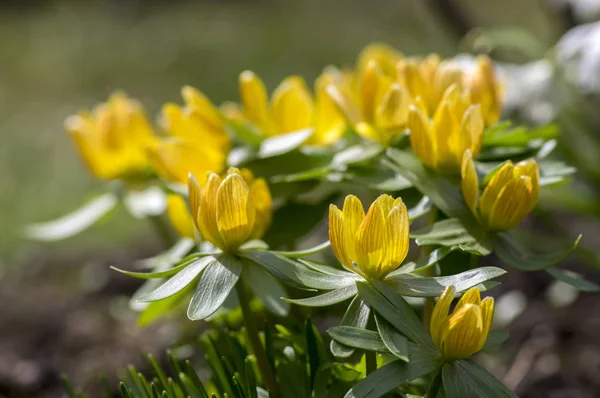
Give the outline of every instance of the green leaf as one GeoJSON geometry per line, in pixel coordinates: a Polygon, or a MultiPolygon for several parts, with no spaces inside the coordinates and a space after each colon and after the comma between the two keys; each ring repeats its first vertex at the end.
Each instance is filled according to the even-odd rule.
{"type": "Polygon", "coordinates": [[[345,287],[329,291],[326,293],[320,295],[302,299],[290,299],[284,298],[285,301],[298,305],[312,307],[321,307],[333,305],[347,300],[355,296],[358,291],[355,284],[345,287]]]}
{"type": "Polygon", "coordinates": [[[310,260],[302,259],[298,259],[298,261],[305,265],[309,268],[315,271],[325,274],[338,277],[345,278],[352,278],[356,280],[362,279],[355,273],[340,269],[336,268],[323,264],[310,260]]]}
{"type": "Polygon", "coordinates": [[[500,268],[494,267],[481,267],[450,276],[432,277],[422,277],[409,274],[398,274],[387,278],[383,281],[398,293],[405,296],[422,297],[436,297],[448,286],[454,286],[460,292],[480,284],[491,279],[504,275],[506,271],[500,268]]]}
{"type": "Polygon", "coordinates": [[[361,144],[359,145],[351,146],[339,152],[333,157],[332,164],[337,166],[363,163],[367,162],[376,158],[383,152],[383,148],[377,144],[361,144]]]}
{"type": "Polygon", "coordinates": [[[119,200],[115,194],[111,193],[106,193],[91,200],[76,210],[60,218],[48,222],[33,224],[26,227],[24,231],[24,236],[28,239],[39,241],[56,241],[69,238],[85,230],[93,225],[118,206],[119,200]]]}
{"type": "Polygon", "coordinates": [[[426,345],[433,347],[433,342],[423,327],[421,322],[410,305],[398,294],[382,283],[376,283],[379,281],[373,281],[374,288],[363,282],[357,282],[357,285],[360,297],[372,306],[374,310],[389,322],[394,328],[414,342],[426,345]]]}
{"type": "MultiPolygon", "coordinates": [[[[192,264],[198,261],[199,256],[195,256],[192,258],[183,260],[174,267],[166,270],[151,272],[135,272],[124,270],[111,266],[109,268],[120,273],[139,279],[155,279],[166,278],[176,274],[180,272],[192,264]]],[[[204,253],[200,258],[202,257],[215,255],[215,253],[204,253]]]]}
{"type": "Polygon", "coordinates": [[[520,270],[527,271],[534,271],[549,268],[555,265],[564,259],[578,246],[581,236],[579,236],[571,247],[565,250],[549,253],[542,254],[532,253],[520,244],[508,233],[497,233],[493,239],[493,245],[495,253],[503,262],[520,270]]]}
{"type": "Polygon", "coordinates": [[[187,295],[191,293],[194,289],[193,284],[190,284],[177,293],[165,299],[148,303],[143,303],[147,305],[139,314],[137,320],[137,325],[140,327],[144,327],[149,325],[157,319],[174,308],[185,299],[187,295]]]}
{"type": "Polygon", "coordinates": [[[251,240],[245,243],[241,246],[240,245],[240,250],[268,250],[269,248],[268,244],[265,242],[261,240],[255,239],[257,240],[251,240]]]}
{"type": "MultiPolygon", "coordinates": [[[[356,296],[349,305],[340,323],[340,326],[351,326],[361,328],[366,328],[371,311],[369,305],[358,296],[356,296]]],[[[330,345],[330,349],[333,355],[340,358],[346,358],[350,356],[354,353],[354,348],[344,345],[332,340],[330,345]]]]}
{"type": "Polygon", "coordinates": [[[206,318],[218,310],[229,295],[237,282],[242,271],[242,264],[241,260],[233,256],[224,254],[213,258],[202,275],[199,281],[194,294],[190,302],[187,313],[189,320],[201,320],[206,318]]]}
{"type": "Polygon", "coordinates": [[[432,358],[424,360],[413,360],[411,356],[409,363],[399,360],[391,362],[378,369],[363,379],[350,390],[346,393],[345,398],[378,398],[383,396],[387,393],[408,382],[433,372],[438,365],[438,362],[432,358]]]}
{"type": "Polygon", "coordinates": [[[394,171],[410,181],[419,191],[430,199],[434,206],[450,217],[455,217],[470,225],[477,225],[477,222],[469,209],[466,205],[458,188],[433,171],[428,169],[409,151],[392,148],[388,148],[386,152],[388,159],[384,159],[384,164],[394,171]]]}
{"type": "Polygon", "coordinates": [[[439,221],[433,224],[412,232],[410,236],[415,239],[418,245],[436,245],[448,247],[458,247],[465,251],[474,252],[481,255],[486,255],[490,253],[490,245],[487,240],[483,231],[478,231],[480,236],[479,238],[473,235],[464,225],[461,221],[455,218],[452,218],[439,221]]]}
{"type": "Polygon", "coordinates": [[[280,316],[286,316],[289,312],[290,304],[280,299],[288,294],[287,293],[281,282],[259,265],[243,258],[244,264],[243,274],[242,278],[246,285],[251,289],[254,294],[265,306],[271,313],[280,316]]]}
{"type": "Polygon", "coordinates": [[[443,247],[434,250],[425,258],[417,262],[410,262],[403,265],[386,276],[386,279],[392,277],[396,275],[409,273],[414,272],[420,272],[430,268],[436,264],[448,254],[455,249],[452,247],[443,247]]]}
{"type": "Polygon", "coordinates": [[[408,214],[410,222],[411,222],[430,212],[433,206],[430,200],[427,196],[423,196],[416,206],[408,210],[408,214]]]}
{"type": "Polygon", "coordinates": [[[504,330],[495,330],[489,332],[487,339],[481,351],[487,351],[494,350],[500,347],[502,343],[503,343],[508,339],[509,335],[508,331],[504,330]]]}
{"type": "Polygon", "coordinates": [[[276,175],[271,178],[271,182],[276,183],[288,183],[302,181],[318,180],[323,178],[333,171],[332,167],[328,165],[316,168],[291,174],[283,175],[276,175]]]}
{"type": "Polygon", "coordinates": [[[262,135],[257,131],[249,126],[229,120],[228,119],[226,126],[226,130],[230,131],[230,135],[234,135],[236,137],[241,141],[253,147],[258,147],[263,139],[262,135]]]}
{"type": "Polygon", "coordinates": [[[600,291],[600,286],[594,282],[586,280],[583,275],[569,270],[565,270],[553,267],[545,270],[545,271],[556,279],[568,284],[572,286],[581,291],[588,292],[595,292],[600,291]]]}
{"type": "Polygon", "coordinates": [[[122,201],[127,211],[135,218],[142,219],[148,217],[154,217],[162,215],[165,211],[167,201],[165,191],[156,186],[151,186],[142,190],[128,190],[126,191],[122,201]]]}
{"type": "Polygon", "coordinates": [[[318,253],[330,247],[330,243],[331,242],[327,241],[314,247],[302,250],[294,251],[272,251],[280,256],[294,258],[304,257],[318,253]]]}
{"type": "Polygon", "coordinates": [[[508,388],[485,369],[471,360],[458,360],[453,362],[444,364],[442,371],[442,376],[444,391],[447,398],[483,397],[490,398],[504,398],[511,397],[518,398],[508,388]]]}
{"type": "Polygon", "coordinates": [[[394,329],[385,319],[378,314],[375,314],[375,319],[378,332],[384,344],[391,353],[398,358],[404,361],[409,361],[409,356],[408,342],[407,338],[394,329]]]}
{"type": "Polygon", "coordinates": [[[557,125],[552,124],[529,130],[525,126],[520,126],[515,128],[487,130],[484,135],[483,140],[483,146],[514,146],[518,147],[527,145],[530,141],[537,140],[541,140],[546,141],[557,137],[559,132],[557,125]]]}
{"type": "Polygon", "coordinates": [[[346,287],[354,283],[355,278],[349,277],[343,278],[317,272],[309,268],[305,265],[299,262],[280,256],[275,253],[266,251],[248,251],[240,253],[242,256],[255,262],[261,265],[276,277],[284,282],[296,287],[303,289],[309,288],[323,290],[328,290],[346,287]]]}
{"type": "Polygon", "coordinates": [[[314,133],[312,127],[294,132],[267,138],[262,141],[258,153],[258,158],[267,158],[287,153],[297,148],[301,145],[314,133]]]}
{"type": "Polygon", "coordinates": [[[333,339],[345,345],[355,348],[371,351],[387,352],[387,348],[381,339],[378,333],[367,329],[348,326],[338,326],[327,329],[327,332],[333,339]]]}
{"type": "Polygon", "coordinates": [[[155,290],[144,296],[139,298],[139,301],[158,301],[174,295],[190,284],[214,259],[211,255],[200,259],[189,265],[173,276],[155,290]]]}
{"type": "MultiPolygon", "coordinates": [[[[353,185],[363,186],[372,189],[382,191],[391,192],[404,190],[412,187],[412,183],[405,178],[397,174],[390,170],[381,170],[377,168],[368,168],[355,166],[343,173],[344,180],[353,185]]],[[[334,175],[330,174],[330,180],[335,181],[334,175]]]]}

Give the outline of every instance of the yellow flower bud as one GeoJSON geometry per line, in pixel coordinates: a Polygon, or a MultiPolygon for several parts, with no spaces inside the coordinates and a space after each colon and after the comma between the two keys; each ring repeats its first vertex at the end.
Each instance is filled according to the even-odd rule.
{"type": "Polygon", "coordinates": [[[502,102],[503,92],[501,83],[497,79],[495,75],[493,64],[489,57],[482,55],[477,57],[477,66],[472,73],[465,74],[464,79],[464,86],[470,90],[474,102],[481,104],[484,121],[487,126],[497,123],[500,117],[502,102]]]}
{"type": "Polygon", "coordinates": [[[495,231],[506,231],[516,228],[520,223],[535,207],[539,199],[539,168],[534,159],[520,162],[515,165],[509,161],[498,169],[485,188],[483,192],[479,197],[479,183],[471,153],[467,151],[464,155],[462,163],[461,174],[462,178],[461,185],[462,194],[468,206],[482,224],[490,230],[495,231]]]}
{"type": "Polygon", "coordinates": [[[104,179],[129,178],[144,173],[150,166],[146,154],[146,150],[153,147],[156,143],[154,132],[140,103],[128,97],[123,92],[117,92],[110,96],[107,102],[99,105],[90,112],[82,112],[77,115],[71,116],[65,121],[66,128],[72,137],[83,160],[92,172],[98,177],[104,179]]]}
{"type": "Polygon", "coordinates": [[[290,76],[283,80],[273,92],[269,101],[265,85],[257,75],[250,71],[243,72],[240,76],[240,84],[241,108],[231,104],[227,104],[224,109],[225,116],[234,121],[248,124],[265,137],[276,136],[312,128],[314,133],[304,144],[316,146],[327,146],[338,140],[345,131],[346,123],[340,111],[326,93],[326,86],[336,79],[335,73],[330,70],[325,72],[316,80],[314,98],[303,79],[298,76],[290,76]]]}
{"type": "Polygon", "coordinates": [[[356,196],[348,195],[345,200],[342,210],[332,204],[329,210],[329,237],[334,254],[346,268],[363,276],[368,279],[380,279],[397,268],[406,257],[409,247],[409,223],[407,209],[401,198],[393,199],[390,195],[383,194],[371,206],[366,215],[361,202],[356,196]]]}
{"type": "Polygon", "coordinates": [[[208,174],[205,184],[201,188],[194,176],[190,175],[188,183],[189,199],[192,212],[192,217],[202,237],[226,252],[234,252],[245,242],[252,239],[260,239],[270,223],[272,212],[272,203],[270,191],[264,179],[260,178],[255,178],[249,170],[230,168],[227,174],[222,178],[213,172],[208,174]]]}
{"type": "Polygon", "coordinates": [[[193,238],[195,237],[194,226],[191,215],[186,202],[180,195],[174,194],[169,194],[167,200],[167,215],[173,227],[181,237],[193,238]]]}
{"type": "Polygon", "coordinates": [[[426,166],[444,173],[459,173],[463,154],[467,150],[476,155],[480,152],[484,126],[480,106],[471,104],[468,93],[459,93],[457,86],[452,85],[445,92],[442,101],[436,111],[432,120],[427,116],[422,107],[411,106],[408,115],[408,127],[410,131],[410,138],[413,151],[426,166]]]}
{"type": "Polygon", "coordinates": [[[448,313],[457,290],[453,286],[449,286],[443,291],[435,305],[431,316],[430,331],[432,339],[445,360],[467,359],[480,350],[487,340],[494,311],[494,300],[490,296],[481,301],[479,288],[471,288],[461,298],[451,314],[448,313]]]}

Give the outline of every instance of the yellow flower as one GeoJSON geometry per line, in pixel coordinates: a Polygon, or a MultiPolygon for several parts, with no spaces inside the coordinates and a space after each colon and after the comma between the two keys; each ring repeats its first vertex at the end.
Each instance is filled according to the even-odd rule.
{"type": "Polygon", "coordinates": [[[409,106],[414,102],[413,98],[407,90],[399,84],[395,82],[393,78],[385,74],[377,60],[372,57],[355,78],[338,79],[328,86],[327,92],[331,98],[337,105],[358,134],[368,139],[379,143],[383,146],[389,146],[397,136],[403,133],[407,122],[409,106]]]}
{"type": "Polygon", "coordinates": [[[366,69],[370,61],[372,60],[376,61],[384,74],[392,78],[396,76],[398,62],[404,59],[403,54],[399,52],[392,47],[382,43],[372,43],[364,48],[359,55],[357,63],[357,69],[360,73],[366,69]]]}
{"type": "Polygon", "coordinates": [[[191,174],[188,182],[189,200],[194,222],[202,237],[224,251],[229,252],[234,252],[246,241],[260,238],[266,230],[270,223],[272,212],[272,201],[270,191],[265,180],[261,178],[255,178],[249,170],[230,168],[224,178],[214,173],[208,173],[206,182],[201,188],[195,177],[191,174]]]}
{"type": "Polygon", "coordinates": [[[453,286],[449,286],[442,293],[436,303],[431,316],[430,331],[432,339],[445,360],[454,360],[468,358],[480,350],[487,339],[494,311],[494,300],[490,296],[481,301],[479,289],[474,287],[468,290],[458,302],[453,312],[449,315],[449,309],[457,290],[453,286]]]}
{"type": "Polygon", "coordinates": [[[489,57],[481,55],[476,58],[477,66],[473,72],[464,74],[464,86],[470,90],[472,96],[473,102],[481,104],[484,121],[487,126],[497,123],[500,117],[502,102],[503,92],[501,83],[497,79],[495,75],[493,64],[489,57]]]}
{"type": "Polygon", "coordinates": [[[370,207],[366,215],[361,202],[356,196],[348,195],[345,200],[342,210],[332,204],[329,210],[329,237],[334,254],[346,268],[368,279],[380,279],[398,267],[406,257],[409,247],[409,223],[407,209],[401,198],[394,199],[388,195],[384,194],[377,198],[370,207]]]}
{"type": "Polygon", "coordinates": [[[291,76],[283,80],[273,92],[270,101],[263,81],[251,71],[244,71],[239,77],[241,102],[241,109],[233,103],[226,104],[223,109],[224,114],[232,120],[250,125],[260,136],[269,137],[290,133],[305,129],[312,128],[314,132],[305,144],[317,146],[327,146],[338,140],[344,134],[346,123],[336,106],[326,94],[326,87],[334,77],[327,72],[318,77],[315,83],[315,93],[314,98],[301,76],[291,76]]]}
{"type": "Polygon", "coordinates": [[[461,186],[462,193],[466,203],[473,213],[484,226],[491,230],[498,231],[507,231],[515,228],[535,207],[539,198],[539,168],[534,159],[520,162],[515,165],[509,161],[498,169],[485,188],[483,192],[479,197],[479,182],[472,156],[470,152],[466,151],[463,158],[461,170],[462,181],[461,186]]]}
{"type": "Polygon", "coordinates": [[[450,174],[459,172],[463,154],[468,149],[472,154],[477,155],[481,148],[484,125],[480,105],[472,105],[468,93],[459,91],[456,85],[452,85],[446,91],[431,121],[421,105],[410,107],[408,122],[411,144],[413,151],[426,166],[444,173],[450,174]]]}
{"type": "Polygon", "coordinates": [[[71,116],[65,122],[66,128],[73,138],[81,157],[93,174],[102,179],[132,178],[140,175],[147,171],[150,167],[146,154],[146,149],[155,145],[156,138],[141,104],[137,101],[129,98],[125,93],[117,92],[109,97],[108,101],[97,106],[91,112],[83,111],[77,115],[71,116]]]}
{"type": "Polygon", "coordinates": [[[185,199],[179,195],[175,194],[169,194],[167,200],[167,215],[173,227],[181,237],[193,238],[195,237],[193,221],[185,199]]]}
{"type": "Polygon", "coordinates": [[[151,158],[158,174],[165,179],[186,184],[188,177],[188,173],[203,175],[208,171],[221,172],[225,166],[227,154],[231,146],[231,142],[225,130],[225,126],[217,109],[204,94],[192,87],[187,86],[182,88],[182,95],[186,103],[185,107],[170,103],[163,106],[162,113],[162,124],[169,137],[162,140],[150,153],[151,158]]]}

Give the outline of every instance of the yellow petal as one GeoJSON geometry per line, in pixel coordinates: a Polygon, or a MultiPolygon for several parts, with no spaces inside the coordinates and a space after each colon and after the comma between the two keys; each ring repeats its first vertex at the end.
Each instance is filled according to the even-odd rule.
{"type": "Polygon", "coordinates": [[[253,239],[260,239],[271,223],[272,211],[272,199],[270,191],[266,181],[262,178],[258,178],[251,181],[245,180],[249,185],[251,197],[255,207],[256,213],[254,226],[250,238],[253,239]]]}
{"type": "Polygon", "coordinates": [[[479,205],[480,213],[483,220],[488,220],[495,202],[498,196],[506,184],[514,178],[514,165],[509,161],[498,169],[485,188],[480,198],[479,205]]]}
{"type": "MultiPolygon", "coordinates": [[[[188,198],[190,206],[191,212],[191,217],[193,222],[197,229],[201,231],[199,224],[199,220],[202,196],[202,191],[198,182],[195,176],[190,173],[188,177],[188,198]]],[[[203,234],[204,239],[207,239],[205,235],[203,234]]]]}
{"type": "Polygon", "coordinates": [[[446,60],[441,62],[436,71],[433,85],[438,104],[445,92],[450,86],[455,85],[461,88],[463,77],[463,72],[454,61],[446,60]]]}
{"type": "Polygon", "coordinates": [[[335,255],[344,266],[352,271],[352,261],[347,250],[346,245],[344,222],[344,215],[335,205],[331,204],[329,208],[329,227],[328,231],[330,243],[333,251],[335,255]]]}
{"type": "Polygon", "coordinates": [[[459,169],[464,151],[457,156],[456,146],[460,145],[459,128],[457,120],[452,108],[452,103],[448,101],[443,101],[438,108],[434,116],[433,125],[433,130],[437,148],[437,169],[449,173],[456,171],[459,169]]]}
{"type": "Polygon", "coordinates": [[[409,225],[408,212],[405,204],[400,201],[394,206],[387,217],[386,221],[388,240],[385,256],[382,267],[382,276],[386,275],[396,269],[405,259],[409,249],[409,225]]]}
{"type": "Polygon", "coordinates": [[[380,66],[384,74],[391,77],[395,75],[397,62],[403,58],[403,55],[392,47],[381,43],[374,43],[369,45],[360,52],[358,59],[358,67],[359,73],[363,71],[367,68],[368,63],[372,60],[376,61],[380,66]]]}
{"type": "Polygon", "coordinates": [[[409,107],[413,102],[409,92],[397,84],[393,84],[386,92],[377,107],[375,117],[375,124],[378,128],[385,129],[402,129],[406,124],[408,119],[409,107]]]}
{"type": "Polygon", "coordinates": [[[455,312],[459,309],[464,305],[469,304],[473,304],[478,306],[481,304],[480,291],[477,287],[473,287],[463,294],[461,298],[457,304],[454,310],[455,312]]]}
{"type": "Polygon", "coordinates": [[[490,329],[493,318],[494,312],[494,299],[491,297],[486,297],[481,303],[480,307],[482,312],[482,320],[483,328],[480,340],[478,346],[477,351],[481,350],[487,339],[490,329]]]}
{"type": "Polygon", "coordinates": [[[521,176],[508,182],[496,199],[489,216],[488,223],[488,228],[500,231],[507,231],[516,228],[520,223],[528,214],[530,210],[530,205],[533,194],[533,189],[530,178],[526,176],[521,176]]]}
{"type": "Polygon", "coordinates": [[[540,184],[539,182],[540,178],[540,174],[539,167],[537,163],[534,159],[529,159],[531,160],[522,161],[516,164],[514,171],[516,175],[523,176],[528,176],[531,180],[532,189],[531,202],[529,207],[529,213],[535,207],[539,199],[540,184]]]}
{"type": "Polygon", "coordinates": [[[387,229],[385,223],[386,216],[381,202],[386,200],[385,197],[380,197],[371,205],[367,213],[356,234],[355,252],[356,256],[355,261],[360,269],[371,278],[379,278],[382,274],[383,261],[385,257],[385,251],[387,243],[387,229]]]}
{"type": "Polygon", "coordinates": [[[354,126],[355,131],[361,136],[375,142],[379,142],[382,146],[386,144],[386,137],[378,130],[374,128],[374,126],[366,122],[360,122],[354,126]]]}
{"type": "Polygon", "coordinates": [[[409,112],[408,123],[408,127],[410,131],[410,140],[413,151],[418,158],[427,166],[431,168],[437,168],[437,146],[434,140],[431,124],[428,117],[417,107],[411,106],[409,112]]]}
{"type": "Polygon", "coordinates": [[[375,110],[377,102],[378,91],[380,90],[379,83],[382,76],[382,73],[376,61],[372,60],[367,64],[364,74],[361,76],[360,89],[361,113],[365,121],[370,122],[374,121],[375,110]]]}
{"type": "Polygon", "coordinates": [[[461,189],[464,200],[467,205],[476,218],[479,218],[477,208],[479,193],[479,183],[477,174],[470,150],[464,152],[461,168],[461,189]]]}
{"type": "Polygon", "coordinates": [[[171,224],[180,236],[191,238],[194,239],[194,226],[190,212],[189,212],[187,204],[181,196],[174,194],[169,194],[167,200],[167,214],[171,224]]]}
{"type": "Polygon", "coordinates": [[[299,77],[289,77],[280,84],[273,93],[271,103],[271,111],[274,123],[274,134],[283,134],[293,132],[310,127],[313,121],[314,106],[312,98],[303,80],[299,77]]]}
{"type": "Polygon", "coordinates": [[[463,148],[458,149],[460,150],[469,149],[474,156],[478,155],[481,149],[484,127],[484,123],[481,111],[481,105],[471,105],[464,113],[461,126],[461,135],[463,143],[463,148]]]}
{"type": "Polygon", "coordinates": [[[217,109],[211,101],[200,91],[191,86],[184,86],[181,91],[181,94],[188,107],[194,112],[201,116],[206,122],[211,124],[215,128],[223,128],[223,123],[217,109]]]}
{"type": "Polygon", "coordinates": [[[349,90],[338,83],[339,84],[330,84],[326,86],[326,93],[331,100],[337,107],[340,113],[345,117],[349,124],[354,125],[360,122],[362,119],[359,106],[353,97],[349,92],[349,90]]]}
{"type": "Polygon", "coordinates": [[[441,340],[442,344],[442,355],[448,360],[468,358],[478,350],[480,340],[483,333],[483,329],[482,312],[479,306],[471,304],[466,304],[447,318],[442,328],[441,340]]]}
{"type": "Polygon", "coordinates": [[[360,200],[355,195],[348,195],[345,199],[342,210],[344,222],[344,237],[345,241],[344,246],[348,257],[356,262],[356,239],[358,230],[365,217],[365,214],[363,206],[360,200]]]}
{"type": "Polygon", "coordinates": [[[221,179],[216,173],[209,173],[205,184],[201,191],[201,198],[198,219],[198,228],[203,238],[220,248],[224,248],[224,242],[220,234],[217,224],[217,194],[221,183],[221,179]]]}
{"type": "Polygon", "coordinates": [[[346,121],[338,106],[327,93],[327,86],[333,82],[333,78],[324,72],[315,82],[315,121],[314,132],[309,141],[310,145],[323,146],[327,146],[332,144],[339,140],[345,132],[346,126],[346,121]]]}
{"type": "Polygon", "coordinates": [[[456,289],[452,286],[447,286],[441,294],[435,305],[431,316],[430,327],[430,332],[432,339],[440,351],[442,347],[441,342],[441,337],[442,327],[448,317],[450,306],[456,294],[456,289]]]}
{"type": "Polygon", "coordinates": [[[263,82],[257,75],[250,71],[243,71],[240,76],[240,92],[244,113],[247,119],[251,121],[256,127],[262,131],[265,136],[272,136],[273,130],[270,121],[268,107],[268,98],[266,89],[263,82]]]}
{"type": "Polygon", "coordinates": [[[243,178],[238,174],[229,174],[223,181],[218,189],[217,196],[217,209],[216,216],[217,226],[224,245],[223,250],[230,251],[235,250],[248,239],[254,226],[255,218],[255,207],[251,197],[249,188],[243,178]]]}
{"type": "Polygon", "coordinates": [[[431,101],[431,94],[430,85],[423,77],[416,62],[408,60],[406,61],[400,61],[397,65],[397,73],[400,84],[404,87],[406,87],[413,97],[421,97],[425,104],[428,113],[431,109],[430,105],[431,101]]]}

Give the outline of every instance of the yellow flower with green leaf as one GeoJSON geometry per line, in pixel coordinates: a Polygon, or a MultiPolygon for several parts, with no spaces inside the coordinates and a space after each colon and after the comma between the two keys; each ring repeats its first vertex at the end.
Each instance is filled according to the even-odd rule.
{"type": "Polygon", "coordinates": [[[325,72],[315,80],[314,97],[308,88],[303,78],[299,76],[289,76],[278,85],[269,99],[266,88],[262,80],[253,71],[245,71],[240,74],[239,82],[240,86],[241,106],[231,103],[226,104],[223,110],[224,114],[234,121],[247,125],[261,137],[272,137],[308,129],[313,129],[312,134],[304,144],[316,146],[327,146],[337,141],[343,134],[346,128],[346,123],[336,106],[325,92],[327,86],[335,77],[330,72],[325,72]]]}
{"type": "Polygon", "coordinates": [[[218,110],[205,95],[193,87],[185,86],[181,91],[186,105],[183,107],[170,103],[163,105],[161,125],[169,137],[161,140],[159,144],[150,152],[151,158],[158,174],[168,180],[186,184],[189,172],[198,175],[204,175],[207,171],[219,172],[223,171],[231,144],[230,140],[225,130],[225,125],[218,110]]]}
{"type": "Polygon", "coordinates": [[[225,176],[221,177],[214,173],[208,173],[205,182],[201,187],[194,175],[190,175],[188,183],[189,201],[193,220],[202,237],[225,252],[235,252],[241,245],[250,240],[260,239],[270,224],[272,213],[272,200],[269,188],[265,180],[261,178],[255,178],[249,170],[243,169],[230,168],[225,176]]]}
{"type": "Polygon", "coordinates": [[[110,96],[107,102],[100,104],[90,111],[82,111],[78,114],[68,117],[65,123],[66,128],[73,139],[81,157],[93,174],[102,179],[137,179],[148,173],[151,167],[146,154],[147,149],[153,147],[157,140],[141,104],[137,101],[130,98],[123,92],[116,92],[110,96]]]}
{"type": "Polygon", "coordinates": [[[167,196],[167,215],[171,224],[175,230],[180,236],[194,239],[195,237],[194,225],[191,214],[185,199],[180,195],[172,193],[167,196]]]}
{"type": "Polygon", "coordinates": [[[432,313],[430,325],[430,333],[433,341],[444,359],[449,361],[468,358],[482,349],[487,339],[494,312],[494,300],[490,297],[481,300],[479,289],[474,287],[465,292],[451,314],[449,310],[457,290],[452,286],[448,286],[442,293],[436,303],[432,313]]]}
{"type": "Polygon", "coordinates": [[[476,217],[484,226],[493,231],[506,231],[516,228],[520,223],[535,207],[539,199],[540,183],[540,174],[538,165],[533,159],[513,164],[510,160],[503,164],[495,173],[481,194],[479,194],[479,181],[472,155],[469,151],[466,151],[463,158],[461,170],[461,188],[463,197],[466,203],[476,217]]]}
{"type": "Polygon", "coordinates": [[[330,96],[337,105],[358,134],[385,147],[389,146],[397,137],[403,133],[408,119],[409,106],[415,102],[409,92],[383,71],[382,67],[376,59],[372,57],[364,68],[358,71],[358,75],[351,78],[339,79],[330,84],[327,91],[330,96]]]}
{"type": "Polygon", "coordinates": [[[417,101],[417,105],[410,107],[408,122],[412,149],[416,156],[428,167],[446,174],[459,174],[463,154],[467,150],[476,155],[480,152],[482,141],[484,126],[483,118],[481,114],[481,106],[477,104],[472,104],[469,93],[459,89],[457,85],[452,85],[446,89],[440,104],[433,115],[433,119],[429,118],[422,102],[417,101]]]}
{"type": "Polygon", "coordinates": [[[348,195],[345,199],[342,210],[332,204],[329,210],[329,239],[335,255],[346,268],[368,279],[381,279],[398,267],[406,257],[409,247],[409,222],[407,209],[401,198],[394,199],[385,194],[378,197],[371,205],[366,215],[360,200],[355,195],[348,195]]]}

